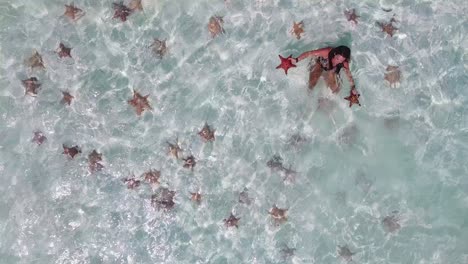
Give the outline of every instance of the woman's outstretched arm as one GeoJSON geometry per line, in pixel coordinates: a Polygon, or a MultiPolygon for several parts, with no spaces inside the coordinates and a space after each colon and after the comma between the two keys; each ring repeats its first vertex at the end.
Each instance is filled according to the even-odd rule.
{"type": "Polygon", "coordinates": [[[326,48],[325,48],[309,51],[303,53],[296,58],[295,62],[297,62],[309,57],[316,56],[320,56],[326,58],[328,57],[328,54],[332,48],[328,47],[326,48]]]}
{"type": "Polygon", "coordinates": [[[345,71],[347,77],[351,86],[351,89],[355,89],[355,84],[349,67],[349,63],[346,61],[344,62],[343,63],[343,64],[345,71]]]}

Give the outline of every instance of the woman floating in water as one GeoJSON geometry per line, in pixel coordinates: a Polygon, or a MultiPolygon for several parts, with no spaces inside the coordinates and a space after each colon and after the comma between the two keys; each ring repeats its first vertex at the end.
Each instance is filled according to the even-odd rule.
{"type": "Polygon", "coordinates": [[[305,52],[296,58],[287,58],[292,62],[298,62],[309,57],[316,57],[315,64],[311,67],[309,77],[309,89],[313,89],[317,83],[320,76],[324,75],[327,84],[334,93],[339,92],[340,86],[339,82],[337,82],[337,76],[339,79],[339,73],[342,67],[344,69],[351,86],[351,90],[355,90],[355,85],[349,66],[350,58],[350,49],[345,46],[338,46],[340,47],[333,48],[329,47],[305,52]]]}

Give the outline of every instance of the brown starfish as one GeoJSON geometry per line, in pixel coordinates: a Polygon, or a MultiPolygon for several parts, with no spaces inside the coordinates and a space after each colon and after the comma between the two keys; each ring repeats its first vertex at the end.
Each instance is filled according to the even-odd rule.
{"type": "Polygon", "coordinates": [[[128,189],[134,189],[139,187],[141,183],[141,181],[136,179],[134,178],[136,177],[131,177],[133,178],[127,178],[123,179],[123,181],[127,186],[128,189]]]}
{"type": "Polygon", "coordinates": [[[183,159],[184,160],[184,164],[183,166],[184,168],[188,168],[193,169],[196,164],[195,158],[191,155],[189,156],[188,157],[183,159]]]}
{"type": "Polygon", "coordinates": [[[161,59],[167,54],[168,50],[165,39],[162,40],[158,39],[155,38],[153,42],[149,47],[153,49],[151,50],[156,54],[159,59],[161,59]]]}
{"type": "Polygon", "coordinates": [[[243,188],[245,189],[241,192],[240,192],[238,201],[241,203],[248,205],[252,204],[251,203],[251,200],[248,194],[248,190],[247,188],[243,188]]]}
{"type": "Polygon", "coordinates": [[[355,11],[355,9],[351,9],[353,10],[346,10],[344,13],[348,21],[352,21],[356,24],[358,24],[357,20],[360,16],[357,15],[355,11]]]}
{"type": "Polygon", "coordinates": [[[32,142],[34,142],[39,145],[43,144],[47,139],[41,131],[35,131],[34,134],[34,138],[33,136],[32,142]]]}
{"type": "Polygon", "coordinates": [[[191,198],[192,201],[197,203],[200,204],[201,202],[202,197],[201,193],[197,192],[194,193],[190,192],[191,198]]]}
{"type": "Polygon", "coordinates": [[[294,183],[294,182],[296,178],[297,173],[294,169],[293,171],[291,164],[289,167],[290,168],[282,167],[282,171],[284,175],[283,181],[285,182],[294,183]]]}
{"type": "Polygon", "coordinates": [[[267,162],[267,166],[272,170],[279,171],[283,169],[282,159],[279,155],[275,155],[267,162]]]}
{"type": "Polygon", "coordinates": [[[396,87],[397,83],[399,83],[401,78],[401,72],[398,66],[393,66],[389,65],[386,69],[386,71],[384,79],[389,83],[391,87],[396,87]]]}
{"type": "Polygon", "coordinates": [[[147,109],[151,110],[152,108],[149,103],[148,100],[149,94],[145,96],[143,96],[134,90],[133,89],[134,93],[133,98],[134,99],[128,100],[128,103],[134,107],[136,111],[138,116],[140,116],[143,112],[146,108],[147,109]]]}
{"type": "Polygon", "coordinates": [[[352,261],[352,256],[356,253],[352,253],[348,247],[346,246],[339,246],[339,248],[338,252],[339,256],[340,256],[347,261],[352,261]]]}
{"type": "Polygon", "coordinates": [[[75,97],[70,94],[70,93],[66,91],[62,91],[63,97],[61,102],[65,104],[65,103],[69,105],[71,104],[72,100],[75,97]]]}
{"type": "Polygon", "coordinates": [[[229,227],[234,227],[234,225],[237,229],[238,227],[238,223],[240,219],[241,218],[237,218],[233,215],[232,211],[229,217],[229,218],[223,220],[226,226],[229,227]]]}
{"type": "Polygon", "coordinates": [[[27,65],[31,67],[31,69],[39,68],[40,69],[45,69],[45,68],[42,57],[37,51],[38,50],[34,50],[33,54],[27,61],[27,65]]]}
{"type": "Polygon", "coordinates": [[[288,209],[281,209],[279,208],[275,205],[273,205],[273,206],[268,213],[272,216],[275,221],[276,224],[279,224],[284,222],[287,221],[287,213],[288,209]]]}
{"type": "Polygon", "coordinates": [[[296,250],[295,248],[289,248],[286,244],[285,247],[280,251],[283,259],[285,260],[286,259],[293,256],[296,250]]]}
{"type": "Polygon", "coordinates": [[[354,104],[358,104],[360,107],[361,105],[359,101],[360,94],[358,93],[356,89],[352,89],[350,90],[350,94],[349,96],[344,98],[344,99],[349,101],[349,107],[350,107],[354,104]]]}
{"type": "Polygon", "coordinates": [[[66,47],[63,43],[59,43],[59,47],[56,52],[60,58],[67,57],[68,57],[72,58],[71,53],[71,49],[73,48],[66,47]]]}
{"type": "Polygon", "coordinates": [[[151,202],[152,206],[158,209],[158,210],[162,208],[163,209],[168,210],[173,208],[175,204],[175,203],[173,199],[175,195],[175,191],[170,191],[169,189],[165,188],[161,188],[160,192],[151,196],[151,202]]]}
{"type": "Polygon", "coordinates": [[[301,38],[301,34],[305,32],[304,31],[303,26],[304,26],[303,21],[301,21],[297,23],[294,20],[293,25],[293,29],[290,31],[294,34],[295,34],[297,39],[299,39],[301,38]]]}
{"type": "Polygon", "coordinates": [[[114,13],[113,19],[117,18],[124,22],[126,21],[128,16],[132,13],[132,10],[121,2],[119,3],[113,3],[114,13]]]}
{"type": "Polygon", "coordinates": [[[133,11],[137,10],[141,11],[143,10],[142,1],[143,0],[132,0],[129,4],[128,6],[131,11],[133,11]]]}
{"type": "Polygon", "coordinates": [[[100,163],[102,160],[102,154],[97,152],[98,151],[94,150],[88,155],[88,167],[91,173],[93,173],[97,171],[100,171],[104,166],[100,163]]]}
{"type": "Polygon", "coordinates": [[[205,124],[201,131],[198,132],[198,136],[199,135],[202,137],[203,141],[207,142],[210,141],[214,141],[215,139],[214,132],[215,134],[215,129],[211,129],[209,125],[206,122],[205,124]]]}
{"type": "Polygon", "coordinates": [[[389,215],[391,216],[386,216],[382,221],[382,223],[386,231],[393,233],[399,230],[401,227],[399,223],[399,219],[398,217],[394,215],[389,215]]]}
{"type": "Polygon", "coordinates": [[[397,22],[396,21],[393,17],[388,23],[382,22],[377,22],[377,24],[381,27],[382,31],[383,32],[387,33],[391,37],[393,37],[395,31],[399,29],[393,26],[393,22],[397,22]]]}
{"type": "Polygon", "coordinates": [[[159,180],[161,175],[161,172],[157,170],[154,170],[150,169],[149,171],[144,173],[143,176],[144,180],[151,184],[160,184],[159,180]]]}
{"type": "Polygon", "coordinates": [[[67,155],[73,159],[77,154],[81,153],[81,149],[77,146],[69,147],[65,146],[65,144],[63,144],[63,150],[64,148],[63,154],[67,155]]]}
{"type": "Polygon", "coordinates": [[[68,17],[73,20],[77,20],[83,16],[84,16],[85,13],[79,8],[75,7],[73,3],[69,5],[65,5],[66,10],[65,11],[64,15],[68,17]]]}
{"type": "Polygon", "coordinates": [[[224,34],[225,32],[222,26],[223,22],[224,24],[223,17],[219,16],[213,16],[209,18],[208,29],[210,33],[212,38],[213,38],[220,34],[224,34]]]}
{"type": "Polygon", "coordinates": [[[23,80],[22,79],[22,83],[25,88],[25,95],[28,94],[32,96],[36,96],[37,95],[37,91],[41,85],[36,77],[30,77],[30,78],[23,80]]]}
{"type": "Polygon", "coordinates": [[[168,144],[169,148],[169,154],[173,156],[177,159],[179,159],[179,153],[183,151],[182,150],[179,145],[178,141],[176,138],[176,142],[177,143],[173,144],[169,142],[165,142],[168,144]]]}

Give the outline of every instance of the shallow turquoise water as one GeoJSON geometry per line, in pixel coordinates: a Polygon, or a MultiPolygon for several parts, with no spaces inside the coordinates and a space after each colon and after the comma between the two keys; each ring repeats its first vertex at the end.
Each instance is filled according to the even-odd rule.
{"type": "Polygon", "coordinates": [[[62,17],[65,2],[59,1],[12,1],[0,0],[0,217],[0,263],[335,263],[346,262],[337,255],[337,246],[348,245],[356,263],[468,263],[468,175],[467,54],[468,4],[464,1],[272,1],[143,1],[144,12],[133,15],[124,23],[112,19],[112,1],[75,1],[76,5],[86,11],[86,16],[74,23],[62,17]],[[352,69],[361,97],[362,107],[349,108],[343,98],[349,92],[346,83],[339,95],[332,95],[321,80],[313,93],[307,91],[307,62],[302,62],[286,76],[275,68],[279,61],[277,55],[298,55],[307,50],[346,43],[352,50],[352,69]],[[150,197],[155,191],[144,184],[137,190],[128,190],[121,180],[133,174],[140,175],[150,168],[162,170],[161,185],[176,191],[176,207],[169,213],[151,208],[150,197]],[[184,155],[193,154],[198,162],[193,172],[182,167],[182,162],[167,156],[166,142],[177,138],[181,141],[184,155]],[[148,95],[154,109],[138,118],[127,102],[132,97],[132,88],[148,95]],[[284,164],[298,171],[294,182],[283,182],[281,174],[270,170],[266,164],[275,155],[281,155],[284,164]],[[206,26],[211,15],[223,15],[226,34],[211,40],[206,26]],[[94,174],[88,173],[87,156],[94,148],[103,154],[105,170],[94,174]],[[388,64],[400,66],[403,76],[400,86],[392,89],[383,79],[388,64]],[[155,38],[167,38],[170,54],[161,60],[154,57],[148,47],[155,38]],[[43,85],[36,98],[24,95],[21,79],[37,76],[43,85]],[[288,221],[276,227],[267,212],[273,204],[290,209],[288,221]],[[43,55],[46,71],[30,70],[24,63],[34,48],[43,55]],[[399,32],[392,38],[386,37],[375,21],[388,21],[395,13],[399,32]],[[216,142],[203,144],[197,133],[206,121],[216,129],[216,142]],[[397,210],[401,229],[391,234],[384,229],[382,219],[397,210]],[[79,145],[84,152],[71,161],[62,154],[62,143],[79,145]],[[73,59],[60,60],[54,52],[61,41],[71,46],[73,59]],[[305,36],[298,41],[289,32],[293,21],[304,20],[305,36]],[[241,218],[238,229],[226,229],[222,222],[232,211],[241,218]],[[361,17],[357,26],[348,22],[342,13],[346,8],[355,8],[361,17]],[[35,130],[42,130],[49,139],[41,147],[31,142],[35,130]],[[76,97],[69,108],[60,103],[62,90],[68,90],[76,97]],[[198,190],[204,194],[204,201],[198,207],[189,200],[189,193],[198,190]],[[290,144],[290,137],[298,133],[308,140],[296,148],[290,144]],[[238,202],[239,194],[246,187],[252,202],[249,206],[238,202]],[[294,256],[283,259],[280,252],[286,246],[296,249],[294,256]],[[319,99],[329,102],[329,112],[317,108],[319,99]],[[384,12],[381,8],[393,8],[392,12],[384,12]]]}

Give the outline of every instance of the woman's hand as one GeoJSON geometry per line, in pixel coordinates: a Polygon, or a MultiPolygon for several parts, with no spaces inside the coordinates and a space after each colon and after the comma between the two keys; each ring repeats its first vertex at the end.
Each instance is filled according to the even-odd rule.
{"type": "Polygon", "coordinates": [[[297,63],[298,62],[298,58],[291,57],[290,59],[289,57],[290,62],[293,63],[297,63]]]}

